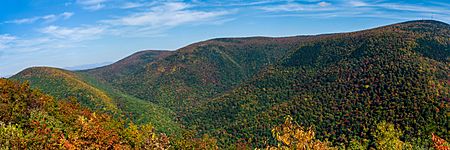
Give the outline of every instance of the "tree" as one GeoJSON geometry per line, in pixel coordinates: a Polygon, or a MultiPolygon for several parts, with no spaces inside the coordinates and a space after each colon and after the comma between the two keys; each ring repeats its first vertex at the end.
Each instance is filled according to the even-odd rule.
{"type": "Polygon", "coordinates": [[[315,133],[313,129],[309,128],[305,131],[304,128],[299,125],[295,122],[292,121],[292,117],[288,116],[287,116],[285,120],[284,124],[277,126],[271,130],[274,137],[279,142],[278,146],[268,146],[267,149],[270,150],[283,150],[294,149],[299,150],[299,149],[303,150],[308,149],[318,150],[331,149],[337,149],[333,147],[330,147],[330,143],[326,142],[322,142],[318,140],[315,139],[315,133]]]}
{"type": "Polygon", "coordinates": [[[401,141],[400,138],[403,134],[401,130],[397,130],[395,129],[393,124],[387,123],[384,121],[377,125],[377,129],[374,136],[376,141],[376,147],[377,149],[388,150],[395,150],[408,149],[412,149],[412,147],[409,143],[401,141]]]}
{"type": "Polygon", "coordinates": [[[436,150],[450,150],[450,143],[449,143],[443,139],[433,133],[432,132],[432,137],[433,145],[436,150]]]}

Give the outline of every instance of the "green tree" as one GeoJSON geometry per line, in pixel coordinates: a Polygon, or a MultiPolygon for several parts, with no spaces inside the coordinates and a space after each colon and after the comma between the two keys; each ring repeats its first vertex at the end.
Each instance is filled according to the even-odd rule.
{"type": "Polygon", "coordinates": [[[401,130],[396,130],[393,124],[383,121],[377,125],[377,129],[374,136],[376,141],[376,147],[377,149],[388,150],[395,150],[408,149],[412,149],[412,145],[407,142],[401,141],[400,138],[403,134],[401,130]]]}

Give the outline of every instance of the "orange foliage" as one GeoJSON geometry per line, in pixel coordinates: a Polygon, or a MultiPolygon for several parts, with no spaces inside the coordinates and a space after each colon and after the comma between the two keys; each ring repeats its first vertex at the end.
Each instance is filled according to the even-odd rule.
{"type": "Polygon", "coordinates": [[[302,150],[311,149],[316,150],[337,149],[333,147],[329,147],[330,143],[320,141],[315,139],[315,132],[310,128],[306,131],[300,126],[294,122],[293,122],[291,117],[287,116],[285,121],[284,124],[277,126],[271,130],[273,135],[279,143],[277,147],[272,146],[268,146],[267,149],[270,150],[276,150],[281,149],[279,150],[288,149],[295,149],[302,150]]]}
{"type": "Polygon", "coordinates": [[[432,134],[432,140],[434,144],[433,145],[436,150],[450,150],[450,147],[448,142],[438,136],[433,133],[432,134]]]}
{"type": "Polygon", "coordinates": [[[102,113],[96,113],[82,107],[74,99],[56,101],[50,96],[43,94],[38,91],[31,89],[27,83],[20,84],[3,79],[0,79],[0,114],[0,122],[2,126],[0,128],[0,148],[29,149],[165,149],[169,148],[169,138],[163,134],[157,134],[151,125],[136,126],[134,125],[126,125],[125,121],[113,119],[110,115],[102,113]],[[9,126],[4,125],[9,123],[9,126]]]}

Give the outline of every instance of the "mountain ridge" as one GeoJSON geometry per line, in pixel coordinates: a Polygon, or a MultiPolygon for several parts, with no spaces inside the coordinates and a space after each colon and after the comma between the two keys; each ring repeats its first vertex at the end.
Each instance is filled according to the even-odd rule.
{"type": "Polygon", "coordinates": [[[185,129],[199,131],[198,135],[207,134],[217,138],[222,148],[233,148],[229,146],[240,141],[256,147],[264,147],[263,143],[272,143],[270,129],[281,121],[285,115],[292,115],[301,125],[314,128],[319,139],[347,145],[354,139],[370,141],[368,147],[375,147],[372,128],[380,121],[386,121],[394,123],[398,129],[405,131],[404,139],[408,139],[418,145],[425,145],[418,138],[431,135],[431,131],[447,139],[450,131],[447,127],[450,107],[448,98],[450,89],[448,82],[450,55],[450,25],[443,22],[430,20],[406,21],[405,22],[359,31],[342,33],[285,37],[216,38],[191,44],[173,51],[144,51],[138,52],[108,66],[76,72],[93,78],[117,90],[175,112],[178,121],[185,129]]]}
{"type": "MultiPolygon", "coordinates": [[[[416,93],[426,93],[434,100],[418,99],[406,94],[396,101],[403,100],[402,104],[395,104],[401,106],[412,102],[404,99],[411,99],[414,103],[419,103],[417,107],[428,109],[427,113],[433,113],[432,108],[437,107],[442,110],[433,121],[428,121],[428,123],[440,120],[439,130],[441,135],[448,135],[445,119],[450,106],[445,97],[448,96],[449,86],[445,82],[448,77],[449,70],[447,61],[425,57],[417,47],[422,48],[424,43],[419,44],[415,43],[416,40],[429,35],[437,35],[437,39],[446,39],[438,37],[447,37],[447,42],[441,42],[444,49],[439,49],[439,53],[449,58],[449,24],[437,24],[446,30],[443,34],[434,34],[435,22],[420,21],[403,23],[358,32],[329,35],[325,37],[303,45],[298,49],[294,50],[277,64],[264,70],[252,80],[233,90],[215,98],[199,110],[194,111],[192,115],[184,120],[195,126],[200,126],[199,131],[228,139],[236,140],[240,138],[249,139],[256,143],[261,143],[271,135],[267,128],[274,125],[269,122],[279,122],[284,115],[295,115],[298,122],[306,126],[319,126],[316,130],[323,132],[317,135],[320,139],[324,138],[341,143],[350,142],[345,140],[354,138],[336,137],[335,134],[348,136],[360,128],[370,128],[371,125],[360,127],[343,126],[336,117],[351,120],[344,112],[350,110],[360,112],[365,108],[358,108],[359,103],[374,103],[369,99],[380,99],[382,95],[389,100],[391,95],[382,93],[386,90],[396,94],[400,90],[416,93]],[[410,32],[398,29],[415,29],[409,26],[423,25],[423,36],[418,36],[417,31],[410,32]],[[412,87],[402,88],[384,83],[386,81],[390,83],[399,82],[408,86],[413,85],[421,88],[416,89],[412,87]],[[428,82],[441,87],[432,87],[440,92],[438,93],[428,92],[428,82]],[[353,97],[353,94],[367,94],[368,100],[353,97]],[[336,127],[330,127],[328,123],[317,122],[320,120],[327,120],[332,123],[338,123],[336,127]],[[382,70],[390,76],[377,73],[375,67],[382,70]],[[378,88],[374,91],[364,91],[373,86],[378,88]],[[350,133],[343,131],[338,131],[343,128],[348,129],[350,133]],[[355,93],[344,94],[356,89],[355,93]],[[429,105],[419,101],[429,101],[429,105]],[[430,101],[440,101],[440,105],[430,101]],[[323,93],[326,91],[335,91],[331,93],[323,93]],[[384,65],[389,63],[393,68],[384,65]],[[358,70],[371,71],[366,73],[358,70]],[[372,74],[368,79],[367,73],[372,74]],[[353,67],[357,71],[351,71],[353,67]],[[431,69],[425,72],[425,68],[431,69]],[[424,79],[430,77],[434,79],[424,79]]],[[[377,105],[387,108],[379,113],[389,112],[404,116],[415,109],[411,108],[397,112],[393,110],[395,107],[388,106],[397,103],[388,101],[377,105]]],[[[358,119],[376,119],[383,115],[368,111],[373,117],[361,117],[359,113],[349,112],[347,113],[358,119]]],[[[370,138],[370,132],[356,131],[364,134],[368,137],[360,136],[357,138],[370,138]]],[[[402,118],[391,114],[386,119],[402,118]]],[[[427,124],[423,120],[420,125],[427,124]]],[[[425,115],[424,111],[417,114],[425,115]]],[[[431,49],[426,46],[425,51],[431,49]]],[[[415,128],[420,129],[416,123],[415,128]]],[[[408,133],[412,135],[418,133],[408,133]]],[[[361,122],[353,120],[352,122],[361,122]]]]}

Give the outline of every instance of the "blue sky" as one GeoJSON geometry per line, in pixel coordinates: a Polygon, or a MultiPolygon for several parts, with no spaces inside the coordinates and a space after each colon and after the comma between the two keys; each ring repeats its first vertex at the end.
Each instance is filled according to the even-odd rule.
{"type": "Polygon", "coordinates": [[[175,50],[191,43],[218,37],[269,36],[284,36],[317,34],[354,31],[410,20],[433,19],[450,23],[450,1],[441,0],[405,0],[401,1],[383,0],[298,0],[263,0],[255,1],[233,0],[207,0],[173,1],[157,0],[153,1],[137,0],[0,0],[0,76],[6,76],[14,74],[25,68],[33,66],[48,66],[64,68],[70,68],[92,64],[103,64],[116,61],[137,51],[148,49],[161,50],[175,50]]]}

